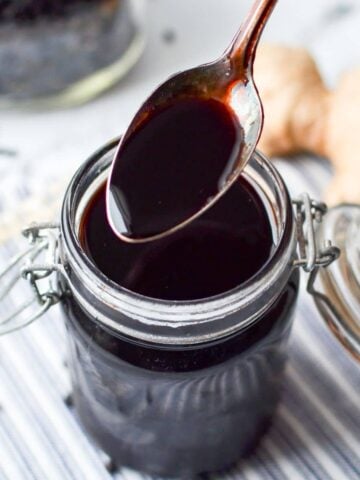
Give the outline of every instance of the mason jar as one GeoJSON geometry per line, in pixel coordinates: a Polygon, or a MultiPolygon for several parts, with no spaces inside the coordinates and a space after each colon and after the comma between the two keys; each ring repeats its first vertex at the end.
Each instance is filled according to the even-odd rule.
{"type": "Polygon", "coordinates": [[[114,85],[135,63],[143,50],[144,42],[143,30],[141,26],[142,7],[141,0],[95,0],[55,1],[32,0],[25,2],[1,2],[0,7],[0,106],[26,105],[44,105],[67,106],[85,102],[114,85]]]}
{"type": "MultiPolygon", "coordinates": [[[[299,288],[299,266],[310,272],[309,291],[315,292],[314,284],[317,272],[331,264],[339,255],[338,249],[326,241],[320,249],[314,234],[314,223],[320,223],[326,211],[325,205],[313,201],[306,195],[296,200],[291,200],[284,182],[272,163],[257,151],[242,174],[255,190],[267,213],[273,236],[273,249],[270,257],[247,281],[218,295],[186,301],[162,300],[138,294],[115,283],[101,271],[83,246],[82,226],[89,208],[106,181],[118,139],[101,149],[85,162],[72,179],[65,195],[59,224],[33,225],[23,231],[35,249],[19,258],[22,274],[31,284],[41,306],[30,319],[8,321],[7,332],[23,327],[36,319],[54,304],[60,302],[67,331],[69,359],[75,409],[84,428],[99,446],[118,464],[154,475],[190,478],[197,474],[221,471],[251,453],[269,426],[280,398],[289,337],[299,288]],[[48,260],[42,263],[38,259],[45,252],[48,260]]],[[[104,243],[104,254],[111,257],[111,250],[104,243]]]]}

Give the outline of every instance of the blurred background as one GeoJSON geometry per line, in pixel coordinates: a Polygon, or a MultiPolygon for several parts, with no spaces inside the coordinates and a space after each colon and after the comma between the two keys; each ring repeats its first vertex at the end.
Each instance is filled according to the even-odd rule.
{"type": "MultiPolygon", "coordinates": [[[[141,55],[135,65],[117,84],[94,100],[76,107],[49,107],[45,105],[25,106],[18,102],[0,110],[0,179],[1,183],[0,226],[0,238],[5,238],[19,229],[19,224],[34,220],[47,218],[54,213],[53,202],[56,197],[60,199],[68,179],[85,158],[104,143],[122,132],[141,103],[156,85],[174,72],[212,60],[221,54],[238,28],[250,4],[250,0],[160,0],[133,0],[130,5],[135,11],[133,23],[140,24],[141,35],[130,65],[141,55]],[[14,192],[17,197],[27,203],[15,211],[14,192]],[[141,42],[145,39],[143,52],[141,42]]],[[[280,0],[265,32],[264,41],[279,42],[307,47],[314,55],[327,83],[333,86],[342,71],[360,63],[360,37],[357,32],[360,22],[360,3],[356,0],[280,0]]],[[[45,32],[40,35],[40,42],[50,55],[55,51],[45,32]]],[[[7,44],[9,36],[0,24],[0,57],[7,44]]],[[[32,81],[41,80],[42,70],[32,72],[32,81]]],[[[20,55],[33,54],[25,41],[20,55]]],[[[108,26],[106,22],[98,28],[103,36],[108,26]]],[[[78,59],[85,59],[86,49],[78,51],[78,59]]],[[[66,61],[60,57],[60,69],[66,68],[66,61]]],[[[124,40],[114,34],[113,42],[124,40]]],[[[14,37],[21,36],[21,24],[14,37]]],[[[5,68],[14,68],[15,59],[5,68]]],[[[106,36],[104,46],[109,45],[109,40],[106,36]]],[[[85,40],[92,36],[86,31],[85,40]]],[[[69,40],[77,43],[77,36],[69,40]]]]}
{"type": "MultiPolygon", "coordinates": [[[[173,73],[217,58],[230,42],[252,2],[248,0],[130,0],[74,0],[87,6],[63,24],[55,19],[71,1],[44,0],[0,1],[0,245],[0,270],[24,244],[19,241],[20,231],[32,221],[52,220],[57,216],[66,187],[73,173],[87,157],[111,139],[121,134],[142,102],[159,83],[173,73]],[[75,77],[81,70],[90,72],[104,66],[104,60],[117,66],[110,78],[96,77],[95,82],[84,86],[100,93],[106,85],[113,85],[97,97],[84,103],[83,89],[78,89],[72,101],[16,101],[3,92],[15,85],[9,78],[23,75],[27,68],[32,81],[25,88],[33,86],[39,93],[46,80],[43,72],[55,67],[49,88],[63,83],[68,71],[75,77]],[[22,4],[46,8],[40,30],[32,34],[26,17],[11,21],[12,9],[22,4]],[[134,11],[115,17],[116,5],[129,4],[134,11]],[[28,61],[35,58],[40,51],[43,56],[38,69],[28,67],[28,61]],[[71,58],[64,55],[67,48],[77,55],[71,58]],[[116,63],[127,57],[126,65],[116,63]]],[[[253,457],[227,479],[356,480],[360,479],[359,446],[359,370],[321,320],[310,297],[303,288],[295,322],[283,401],[271,431],[253,457]]],[[[23,331],[2,338],[0,348],[0,479],[73,480],[144,480],[142,476],[122,470],[114,473],[111,465],[82,433],[69,408],[70,389],[63,326],[55,307],[42,319],[23,331]]],[[[314,56],[327,85],[333,87],[344,70],[360,65],[360,0],[280,0],[262,40],[306,47],[314,56]]],[[[331,168],[325,160],[301,154],[298,161],[276,160],[294,195],[306,189],[316,199],[331,178],[331,168]]],[[[4,301],[0,315],[7,315],[22,295],[4,301]]],[[[30,17],[40,12],[29,9],[26,14],[30,17]]]]}

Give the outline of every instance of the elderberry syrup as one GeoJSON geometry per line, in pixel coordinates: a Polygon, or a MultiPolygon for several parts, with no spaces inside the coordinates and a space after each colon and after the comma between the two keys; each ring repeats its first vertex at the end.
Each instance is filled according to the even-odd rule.
{"type": "Polygon", "coordinates": [[[183,230],[157,241],[141,244],[124,243],[114,235],[106,220],[104,187],[116,146],[116,141],[99,151],[83,165],[71,182],[64,200],[61,221],[61,262],[66,273],[66,282],[61,279],[64,296],[62,304],[67,327],[75,408],[82,423],[94,440],[117,464],[155,475],[190,478],[199,473],[220,471],[233,465],[252,451],[269,425],[280,396],[288,341],[299,284],[298,271],[293,265],[296,254],[295,224],[291,202],[282,179],[267,159],[256,152],[239,180],[215,205],[183,230]]]}
{"type": "Polygon", "coordinates": [[[243,131],[231,109],[219,100],[189,96],[175,100],[155,109],[127,135],[121,143],[117,152],[109,185],[108,212],[115,231],[130,239],[141,239],[156,236],[184,222],[208,205],[223,188],[238,159],[243,143],[243,131]]]}
{"type": "Polygon", "coordinates": [[[80,229],[80,242],[88,256],[102,273],[118,285],[141,295],[162,300],[184,301],[197,300],[218,295],[241,285],[248,280],[269,260],[273,246],[271,227],[264,207],[255,191],[242,177],[225,196],[209,211],[186,227],[162,239],[140,244],[129,244],[117,238],[111,229],[104,214],[105,210],[105,185],[94,195],[85,212],[80,229]]]}

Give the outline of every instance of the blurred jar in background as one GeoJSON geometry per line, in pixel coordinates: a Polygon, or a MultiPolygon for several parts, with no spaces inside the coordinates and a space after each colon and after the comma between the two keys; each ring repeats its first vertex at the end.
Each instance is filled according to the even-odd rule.
{"type": "Polygon", "coordinates": [[[109,88],[122,78],[136,62],[143,50],[144,38],[141,26],[141,0],[0,0],[0,105],[7,106],[15,104],[34,103],[68,106],[85,102],[109,88]]]}

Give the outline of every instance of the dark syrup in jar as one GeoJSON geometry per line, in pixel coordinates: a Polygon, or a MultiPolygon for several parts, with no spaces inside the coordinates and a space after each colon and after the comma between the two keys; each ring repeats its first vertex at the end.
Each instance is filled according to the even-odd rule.
{"type": "Polygon", "coordinates": [[[265,207],[255,190],[245,178],[241,177],[221,199],[209,210],[186,227],[162,239],[142,244],[130,244],[121,240],[114,234],[105,217],[105,185],[95,194],[85,213],[80,230],[81,243],[87,254],[102,273],[119,285],[137,293],[150,297],[165,300],[194,300],[213,296],[235,288],[251,278],[269,259],[273,246],[271,227],[265,207]]]}
{"type": "MultiPolygon", "coordinates": [[[[186,345],[171,345],[151,344],[108,331],[88,316],[71,297],[63,304],[71,337],[70,347],[75,381],[74,396],[77,413],[86,428],[118,466],[124,465],[157,476],[191,478],[198,473],[219,471],[229,467],[252,451],[269,425],[280,396],[287,344],[298,289],[299,273],[295,270],[277,298],[253,325],[228,337],[204,344],[186,345]]],[[[117,239],[104,217],[105,187],[100,188],[89,204],[81,228],[81,243],[88,256],[104,274],[118,284],[139,293],[163,299],[196,299],[218,294],[239,285],[255,274],[268,260],[273,248],[271,230],[266,210],[256,191],[244,178],[240,178],[220,201],[191,225],[171,236],[148,244],[130,244],[117,239]]],[[[119,312],[118,322],[127,314],[119,312]]]]}
{"type": "Polygon", "coordinates": [[[195,97],[185,97],[155,109],[137,124],[126,137],[119,148],[111,177],[109,200],[113,219],[116,230],[126,236],[135,239],[150,237],[168,230],[192,217],[215,197],[228,179],[234,163],[238,160],[243,137],[243,132],[232,111],[220,101],[195,97]]]}
{"type": "MultiPolygon", "coordinates": [[[[287,345],[299,283],[299,273],[295,270],[286,285],[279,289],[279,295],[253,324],[229,336],[206,343],[190,345],[165,345],[145,342],[105,328],[86,313],[71,296],[63,302],[69,331],[75,407],[82,423],[117,465],[123,465],[154,475],[192,478],[195,474],[218,471],[229,467],[252,451],[268,426],[280,397],[287,345]]],[[[105,184],[95,193],[83,215],[79,234],[82,248],[100,272],[118,285],[146,296],[169,301],[202,299],[223,293],[243,284],[256,274],[272,256],[274,245],[269,215],[259,194],[245,176],[241,176],[215,205],[185,228],[160,240],[138,244],[130,244],[119,239],[113,232],[105,217],[105,184]]],[[[114,320],[120,323],[127,313],[120,311],[114,313],[114,320]]],[[[240,312],[229,313],[236,318],[240,312]]]]}
{"type": "MultiPolygon", "coordinates": [[[[77,412],[86,428],[116,463],[155,475],[193,478],[194,474],[223,470],[251,452],[268,426],[279,399],[286,349],[298,287],[298,272],[294,271],[287,284],[279,289],[279,295],[253,324],[226,337],[200,344],[170,345],[144,342],[107,329],[90,318],[71,297],[65,304],[70,333],[75,383],[74,396],[77,412]]],[[[244,284],[263,268],[274,252],[274,241],[269,213],[256,188],[242,175],[214,205],[189,225],[163,238],[145,243],[132,244],[118,238],[105,218],[106,192],[104,184],[94,195],[83,214],[79,234],[81,247],[100,272],[119,286],[147,297],[168,301],[192,301],[220,295],[244,284]]],[[[176,224],[185,211],[187,216],[218,189],[239,140],[238,132],[229,113],[215,103],[197,103],[197,115],[188,115],[194,106],[193,99],[191,105],[183,102],[184,122],[172,122],[173,116],[165,114],[164,136],[149,135],[145,132],[140,143],[135,142],[129,155],[125,155],[119,185],[123,185],[120,196],[127,210],[131,234],[150,234],[166,230],[175,216],[176,224]],[[185,140],[186,149],[180,149],[179,137],[193,129],[193,135],[185,140]],[[159,163],[155,170],[153,162],[145,162],[148,151],[159,163]],[[203,133],[194,134],[204,113],[203,133]],[[157,206],[154,202],[157,194],[163,199],[157,206]]],[[[127,314],[121,311],[113,313],[113,320],[121,322],[127,314]]],[[[236,310],[228,315],[241,317],[236,310]]],[[[154,116],[151,121],[162,121],[154,116]]]]}

